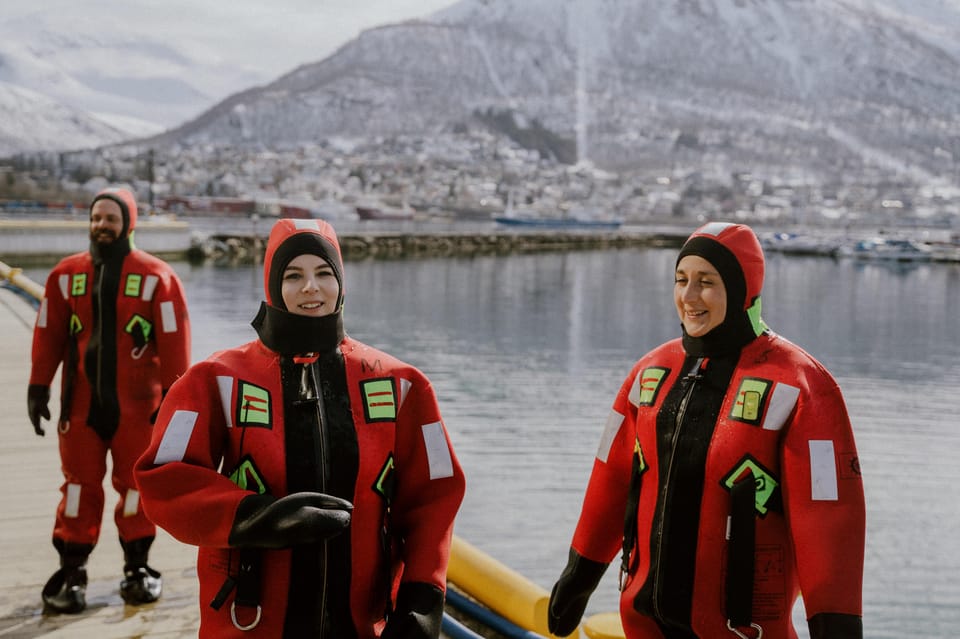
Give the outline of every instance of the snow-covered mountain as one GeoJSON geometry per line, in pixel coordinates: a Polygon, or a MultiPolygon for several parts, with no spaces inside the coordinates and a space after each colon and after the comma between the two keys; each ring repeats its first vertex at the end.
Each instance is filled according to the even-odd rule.
{"type": "MultiPolygon", "coordinates": [[[[239,87],[247,87],[262,79],[240,65],[211,54],[198,37],[173,39],[155,23],[154,16],[138,14],[132,4],[98,0],[86,0],[82,3],[36,3],[0,14],[0,83],[36,92],[59,104],[59,110],[81,111],[124,132],[126,137],[153,135],[196,116],[239,87]]],[[[19,131],[8,122],[0,121],[0,136],[18,135],[19,131]]],[[[45,119],[54,130],[60,126],[50,115],[45,119]]],[[[92,143],[101,144],[116,141],[111,135],[92,143]]]]}
{"type": "MultiPolygon", "coordinates": [[[[369,29],[325,59],[303,65],[271,83],[239,92],[149,143],[293,145],[335,136],[420,135],[480,126],[492,128],[563,160],[588,159],[608,168],[733,159],[740,164],[790,164],[830,172],[858,169],[866,164],[924,178],[958,170],[960,156],[960,0],[503,0],[464,0],[426,19],[369,29]]],[[[0,81],[33,88],[69,104],[71,95],[98,96],[97,113],[134,114],[176,125],[191,116],[177,98],[217,86],[216,71],[230,65],[201,59],[157,35],[155,40],[106,23],[95,38],[88,25],[77,25],[77,35],[65,34],[38,14],[32,22],[7,21],[0,29],[0,81]]]]}
{"type": "Polygon", "coordinates": [[[509,133],[536,130],[559,141],[553,148],[574,148],[579,157],[613,167],[692,157],[736,158],[745,162],[814,165],[826,171],[869,165],[924,177],[952,170],[960,156],[960,3],[954,0],[656,0],[465,0],[427,19],[369,30],[325,60],[302,66],[266,86],[237,94],[162,138],[186,143],[292,145],[337,135],[421,134],[483,123],[509,133]]]}
{"type": "Polygon", "coordinates": [[[120,130],[84,112],[53,100],[37,92],[0,82],[0,156],[10,155],[25,150],[59,150],[82,149],[120,141],[129,138],[129,133],[120,130]]]}

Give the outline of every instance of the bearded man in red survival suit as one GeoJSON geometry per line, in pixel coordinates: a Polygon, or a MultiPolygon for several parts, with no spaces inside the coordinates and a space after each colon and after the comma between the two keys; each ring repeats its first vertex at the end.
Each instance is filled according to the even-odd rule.
{"type": "Polygon", "coordinates": [[[618,552],[622,553],[620,615],[628,639],[731,639],[735,638],[797,639],[791,612],[802,593],[811,639],[862,639],[861,602],[865,525],[864,493],[854,438],[840,389],[830,373],[808,353],[770,330],[760,317],[760,296],[766,263],[754,231],[742,224],[710,223],[696,230],[681,248],[675,268],[674,300],[683,335],[656,348],[636,362],[616,396],[600,444],[569,553],[569,562],[553,588],[547,613],[550,632],[564,636],[574,631],[605,569],[618,552]]]}
{"type": "Polygon", "coordinates": [[[420,370],[345,335],[343,327],[343,267],[339,243],[332,227],[324,221],[282,219],[275,224],[268,239],[264,265],[265,302],[253,322],[259,340],[219,352],[192,367],[171,389],[162,406],[151,445],[137,464],[136,475],[147,511],[155,521],[182,542],[199,546],[200,638],[238,638],[435,639],[439,636],[453,523],[464,493],[464,478],[443,423],[432,385],[420,370]]]}
{"type": "Polygon", "coordinates": [[[45,434],[40,418],[49,419],[50,385],[59,366],[63,363],[60,412],[57,429],[64,481],[52,539],[62,564],[41,591],[46,609],[71,614],[85,609],[86,562],[99,537],[105,498],[103,488],[108,450],[112,458],[112,482],[120,497],[114,515],[124,556],[124,577],[119,590],[126,603],[135,605],[156,601],[162,590],[161,574],[147,565],[148,553],[157,531],[142,510],[133,478],[133,465],[149,442],[153,422],[164,393],[190,364],[190,329],[182,284],[168,264],[134,247],[133,238],[138,209],[132,192],[120,188],[103,190],[93,198],[90,210],[90,250],[63,258],[48,276],[33,335],[32,366],[28,391],[28,414],[37,435],[45,434]]]}

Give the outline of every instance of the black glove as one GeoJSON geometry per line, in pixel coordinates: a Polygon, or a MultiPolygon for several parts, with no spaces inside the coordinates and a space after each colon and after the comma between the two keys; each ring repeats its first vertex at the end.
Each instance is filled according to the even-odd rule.
{"type": "Polygon", "coordinates": [[[406,582],[401,584],[398,591],[396,608],[388,617],[381,639],[437,639],[440,634],[444,605],[444,592],[434,585],[420,582],[406,582]]]}
{"type": "Polygon", "coordinates": [[[579,624],[591,595],[599,583],[608,565],[582,557],[577,551],[571,548],[569,552],[568,563],[552,590],[548,607],[548,628],[551,634],[563,637],[571,634],[579,624]]]}
{"type": "Polygon", "coordinates": [[[37,384],[30,384],[28,387],[28,394],[27,401],[29,418],[34,428],[35,432],[38,436],[44,436],[45,432],[40,421],[41,417],[50,420],[50,413],[48,407],[50,392],[49,386],[37,384]]]}
{"type": "Polygon", "coordinates": [[[270,495],[251,495],[243,499],[239,504],[228,539],[229,545],[233,547],[252,547],[272,549],[288,548],[292,546],[316,543],[331,538],[348,527],[351,519],[352,504],[345,500],[321,493],[299,492],[278,499],[270,495]]]}
{"type": "Polygon", "coordinates": [[[169,389],[162,389],[162,393],[160,403],[150,416],[149,419],[149,424],[154,425],[158,416],[159,410],[163,400],[169,389]]]}
{"type": "Polygon", "coordinates": [[[811,639],[863,639],[862,618],[858,616],[838,613],[819,613],[807,620],[811,639]]]}

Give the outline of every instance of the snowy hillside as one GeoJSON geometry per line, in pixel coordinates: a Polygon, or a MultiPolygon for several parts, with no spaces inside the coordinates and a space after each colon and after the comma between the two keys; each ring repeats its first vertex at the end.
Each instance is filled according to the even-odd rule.
{"type": "Polygon", "coordinates": [[[303,66],[267,86],[237,94],[165,138],[197,143],[290,145],[337,135],[420,134],[482,124],[508,130],[538,123],[547,133],[576,146],[578,157],[613,167],[696,157],[734,158],[746,163],[788,163],[826,171],[865,163],[922,177],[950,170],[953,156],[960,158],[960,36],[956,2],[926,0],[906,14],[907,0],[878,4],[860,0],[523,0],[465,0],[423,22],[409,22],[368,31],[325,60],[303,66]]]}
{"type": "Polygon", "coordinates": [[[127,134],[83,112],[65,105],[36,92],[0,82],[0,156],[9,155],[25,149],[38,150],[58,150],[81,149],[124,140],[127,134]]]}
{"type": "MultiPolygon", "coordinates": [[[[129,6],[89,0],[89,12],[67,18],[56,11],[37,11],[0,21],[0,82],[39,92],[70,108],[80,107],[133,136],[150,135],[168,127],[178,126],[150,143],[294,145],[336,136],[417,135],[479,127],[493,129],[567,162],[585,158],[607,167],[707,161],[808,166],[817,171],[856,170],[867,165],[923,177],[956,171],[960,154],[960,0],[476,0],[464,0],[426,19],[369,29],[326,58],[308,63],[262,87],[244,67],[213,55],[194,30],[154,29],[149,16],[131,16],[129,6]],[[213,98],[229,86],[249,87],[219,103],[213,98]]],[[[24,127],[0,121],[0,137],[20,145],[24,127]]]]}

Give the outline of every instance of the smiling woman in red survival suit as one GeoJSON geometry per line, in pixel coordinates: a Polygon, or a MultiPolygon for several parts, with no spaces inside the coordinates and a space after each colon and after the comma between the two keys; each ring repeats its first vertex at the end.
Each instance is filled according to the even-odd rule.
{"type": "Polygon", "coordinates": [[[674,299],[683,335],[651,351],[636,363],[617,394],[602,437],[570,549],[568,564],[553,588],[548,611],[550,632],[565,636],[574,630],[608,563],[621,552],[621,619],[628,639],[727,639],[762,636],[766,639],[796,639],[791,610],[802,592],[811,639],[862,639],[861,602],[865,521],[864,495],[855,443],[840,388],[828,372],[805,351],[769,330],[759,315],[764,272],[763,251],[753,231],[744,225],[710,223],[695,231],[682,246],[675,269],[674,299]]]}
{"type": "Polygon", "coordinates": [[[343,334],[343,262],[334,230],[324,221],[280,219],[268,238],[264,269],[265,301],[253,323],[260,339],[216,354],[194,366],[172,387],[162,405],[152,443],[137,465],[136,474],[145,508],[155,522],[183,542],[199,546],[201,637],[237,637],[436,638],[439,634],[453,521],[464,494],[464,477],[452,447],[430,381],[417,369],[343,334]]]}

